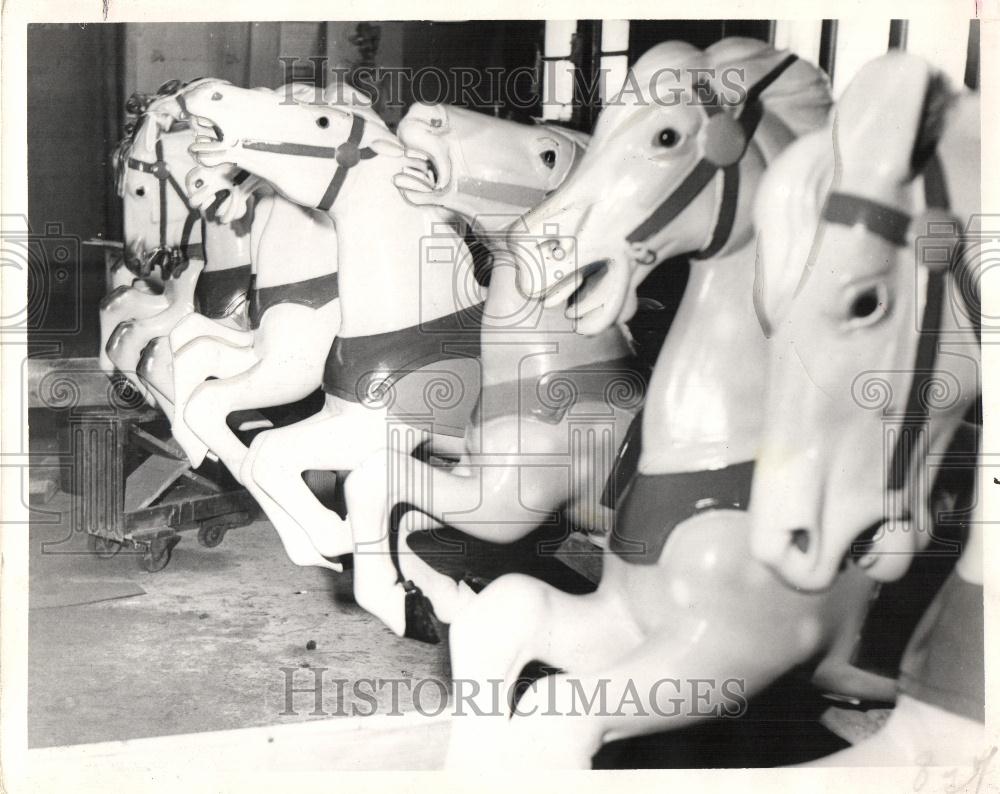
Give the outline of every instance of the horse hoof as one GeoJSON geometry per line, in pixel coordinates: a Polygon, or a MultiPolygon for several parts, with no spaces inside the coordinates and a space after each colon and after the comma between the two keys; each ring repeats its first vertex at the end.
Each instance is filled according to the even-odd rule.
{"type": "Polygon", "coordinates": [[[416,585],[408,581],[403,584],[405,591],[405,626],[404,637],[431,644],[438,644],[440,640],[433,618],[433,608],[429,600],[416,585]]]}

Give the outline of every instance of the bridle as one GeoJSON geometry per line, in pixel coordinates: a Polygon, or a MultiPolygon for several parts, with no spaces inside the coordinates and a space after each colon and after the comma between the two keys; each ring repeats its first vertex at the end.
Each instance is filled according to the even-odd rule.
{"type": "Polygon", "coordinates": [[[187,195],[178,181],[170,171],[168,163],[164,160],[164,148],[162,139],[157,139],[155,146],[156,160],[151,163],[128,157],[127,168],[154,176],[158,182],[159,214],[159,245],[142,258],[133,258],[126,263],[129,269],[139,277],[147,277],[155,267],[159,267],[166,280],[185,271],[190,257],[203,258],[204,252],[202,243],[191,244],[190,239],[195,223],[201,220],[204,239],[204,220],[198,210],[191,206],[187,195]],[[179,244],[175,246],[167,245],[167,210],[168,186],[180,198],[187,211],[179,244]]]}
{"type": "Polygon", "coordinates": [[[329,211],[338,197],[349,171],[362,161],[374,158],[378,154],[370,147],[360,147],[364,134],[366,122],[363,117],[352,113],[352,125],[347,139],[339,146],[322,146],[284,142],[269,142],[244,139],[239,145],[242,149],[295,156],[335,159],[337,167],[321,199],[316,206],[320,210],[329,211]]]}
{"type": "MultiPolygon", "coordinates": [[[[487,180],[470,177],[458,177],[454,189],[456,194],[518,208],[532,208],[539,204],[550,193],[557,189],[557,187],[547,190],[528,185],[497,180],[487,180]]],[[[567,139],[568,145],[572,147],[573,160],[564,175],[564,180],[572,168],[573,162],[577,161],[586,150],[577,140],[567,139]]]]}
{"type": "MultiPolygon", "coordinates": [[[[957,277],[970,267],[958,237],[959,221],[950,211],[950,202],[941,162],[936,153],[928,159],[923,171],[923,185],[927,210],[924,216],[917,219],[897,209],[858,195],[835,191],[828,196],[820,217],[827,222],[849,227],[861,226],[894,246],[904,247],[915,243],[917,235],[927,230],[936,247],[918,245],[917,267],[923,267],[927,273],[926,292],[913,368],[914,376],[909,388],[902,425],[897,435],[886,480],[886,489],[897,493],[904,490],[912,463],[912,452],[921,430],[929,422],[929,406],[924,394],[934,375],[944,310],[947,277],[950,273],[957,277]],[[940,254],[946,248],[946,257],[940,254]]],[[[978,339],[980,335],[978,303],[978,295],[969,295],[960,289],[978,339]]]]}
{"type": "Polygon", "coordinates": [[[703,140],[702,156],[678,186],[640,223],[625,237],[640,264],[654,264],[657,256],[646,244],[677,218],[714,179],[722,171],[721,198],[709,243],[691,256],[696,259],[705,259],[716,255],[729,240],[734,226],[739,192],[739,167],[765,111],[759,97],[799,58],[790,54],[748,89],[739,116],[735,118],[724,111],[720,101],[705,81],[696,84],[707,101],[702,105],[708,117],[702,130],[703,140]]]}

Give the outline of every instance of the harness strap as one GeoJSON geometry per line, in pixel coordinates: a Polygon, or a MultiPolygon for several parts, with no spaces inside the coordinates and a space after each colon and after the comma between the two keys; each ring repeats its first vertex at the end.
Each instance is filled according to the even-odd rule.
{"type": "Polygon", "coordinates": [[[319,210],[330,211],[346,179],[348,171],[357,165],[360,161],[374,158],[377,153],[369,147],[360,148],[360,143],[363,137],[365,125],[364,117],[352,114],[352,125],[347,140],[337,147],[312,145],[286,142],[273,142],[246,140],[241,144],[244,149],[286,155],[311,157],[336,160],[337,168],[323,196],[317,206],[319,210]]]}
{"type": "Polygon", "coordinates": [[[464,195],[480,198],[516,207],[534,207],[546,197],[546,191],[521,184],[485,180],[469,177],[460,177],[457,182],[457,192],[464,195]]]}
{"type": "Polygon", "coordinates": [[[192,207],[184,190],[170,171],[164,156],[164,148],[162,139],[157,139],[155,146],[155,161],[151,163],[132,158],[127,161],[128,168],[154,176],[158,183],[159,223],[159,247],[149,255],[148,270],[159,264],[166,278],[183,273],[187,266],[187,260],[191,257],[205,258],[203,244],[189,244],[190,239],[195,223],[201,218],[204,240],[204,221],[197,210],[192,207]],[[167,245],[167,213],[168,185],[181,200],[188,212],[184,222],[179,246],[174,248],[167,245]]]}
{"type": "Polygon", "coordinates": [[[363,136],[365,122],[361,116],[354,115],[351,129],[347,141],[338,148],[336,154],[337,168],[325,193],[317,208],[327,212],[332,206],[343,185],[349,170],[354,167],[363,159],[369,159],[375,157],[375,152],[368,147],[362,150],[359,146],[363,136]]]}
{"type": "Polygon", "coordinates": [[[677,527],[694,516],[710,511],[723,510],[747,511],[750,502],[755,462],[751,460],[732,464],[721,469],[649,475],[639,474],[631,479],[617,511],[616,521],[608,542],[608,549],[629,564],[656,565],[670,536],[677,527]]]}
{"type": "MultiPolygon", "coordinates": [[[[914,375],[908,392],[902,424],[897,435],[886,480],[887,490],[899,492],[904,489],[912,461],[912,452],[922,427],[929,421],[929,410],[926,397],[927,386],[933,378],[945,301],[947,272],[967,267],[956,240],[946,263],[918,261],[917,265],[927,269],[927,284],[914,363],[914,375]]],[[[831,192],[827,199],[822,214],[823,220],[843,226],[861,226],[894,246],[901,247],[911,244],[914,220],[909,214],[867,198],[843,192],[831,192]]],[[[928,159],[923,172],[925,204],[929,211],[949,211],[950,201],[940,158],[935,154],[928,159]]]]}
{"type": "MultiPolygon", "coordinates": [[[[920,330],[913,377],[907,399],[903,422],[896,440],[888,474],[887,487],[893,491],[900,491],[904,488],[912,457],[912,451],[921,428],[929,421],[929,408],[925,396],[927,385],[933,376],[944,306],[947,269],[940,267],[930,267],[927,262],[917,262],[928,267],[928,277],[925,302],[920,323],[920,330]]],[[[924,182],[925,202],[929,209],[948,210],[950,202],[940,160],[935,153],[927,163],[924,170],[924,182]]],[[[953,251],[949,261],[955,257],[953,251]]]]}
{"type": "Polygon", "coordinates": [[[769,87],[798,59],[795,55],[789,55],[748,89],[742,110],[738,118],[734,119],[723,111],[716,97],[703,82],[699,87],[709,91],[705,108],[708,118],[704,131],[704,154],[678,186],[654,209],[650,215],[626,236],[626,241],[633,245],[644,243],[660,232],[670,223],[712,182],[719,171],[723,174],[722,193],[719,210],[708,246],[694,254],[695,258],[707,258],[716,254],[728,242],[735,219],[739,185],[739,164],[745,154],[763,116],[763,108],[759,101],[761,94],[769,87]]]}

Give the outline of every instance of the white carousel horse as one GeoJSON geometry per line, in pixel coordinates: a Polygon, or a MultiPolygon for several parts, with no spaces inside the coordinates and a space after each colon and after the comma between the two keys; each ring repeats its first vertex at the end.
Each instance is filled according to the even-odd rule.
{"type": "MultiPolygon", "coordinates": [[[[846,89],[831,127],[799,140],[769,172],[758,211],[762,251],[757,300],[763,323],[772,334],[771,377],[762,447],[753,488],[753,553],[801,592],[826,588],[845,564],[883,582],[900,578],[931,538],[933,519],[929,514],[928,459],[944,451],[980,393],[978,265],[961,242],[966,220],[978,216],[980,193],[980,124],[978,96],[952,93],[942,75],[914,55],[890,53],[867,64],[846,89]]],[[[975,526],[954,574],[942,589],[904,659],[897,708],[881,732],[872,739],[832,758],[829,763],[931,764],[969,762],[981,748],[983,713],[981,527],[975,526]]]]}
{"type": "MultiPolygon", "coordinates": [[[[308,469],[350,471],[386,443],[389,432],[412,433],[411,450],[427,435],[444,445],[462,432],[478,388],[478,361],[478,339],[482,299],[463,240],[447,228],[448,215],[432,207],[414,207],[405,201],[391,180],[400,168],[403,147],[358,93],[338,86],[339,104],[296,103],[281,95],[244,89],[212,80],[182,93],[185,107],[196,122],[215,125],[223,135],[221,141],[198,143],[192,149],[204,165],[231,163],[265,179],[290,200],[325,214],[337,227],[341,327],[328,353],[323,380],[326,402],[319,414],[297,424],[258,435],[244,461],[240,477],[271,519],[293,561],[340,570],[340,563],[327,559],[355,551],[348,524],[317,500],[300,475],[308,469]],[[451,261],[417,261],[423,239],[432,238],[455,254],[451,261]],[[445,377],[460,398],[441,406],[434,386],[445,377]]],[[[285,326],[279,333],[301,348],[312,336],[306,328],[292,334],[285,326]]],[[[365,578],[358,566],[355,578],[365,578]]]]}
{"type": "MultiPolygon", "coordinates": [[[[661,97],[680,90],[682,102],[656,103],[625,94],[602,112],[584,159],[564,185],[525,218],[529,229],[546,235],[538,243],[542,256],[555,258],[554,241],[575,240],[575,256],[532,277],[560,293],[569,269],[610,257],[627,256],[633,237],[652,253],[644,262],[687,251],[695,252],[689,283],[646,392],[638,468],[620,501],[599,588],[592,594],[574,597],[532,578],[516,575],[500,577],[467,603],[451,624],[452,676],[480,685],[471,702],[489,716],[496,681],[502,681],[501,695],[510,692],[526,664],[534,660],[563,670],[538,681],[522,697],[512,718],[477,717],[473,706],[453,722],[448,758],[450,766],[586,767],[604,741],[688,725],[728,709],[723,681],[740,680],[744,697],[750,698],[795,666],[838,647],[845,619],[866,607],[871,587],[857,571],[847,574],[825,594],[798,594],[750,556],[747,504],[762,416],[766,345],[752,308],[754,246],[750,207],[768,161],[797,136],[824,123],[830,104],[827,82],[819,70],[757,41],[729,38],[702,51],[681,42],[656,46],[636,62],[632,75],[649,97],[650,83],[661,97]],[[691,73],[696,66],[718,76],[728,67],[742,67],[744,91],[736,107],[695,101],[691,73]],[[690,690],[656,685],[664,679],[688,681],[694,678],[716,681],[699,705],[690,690]],[[600,690],[620,709],[579,712],[578,690],[589,697],[600,690]],[[548,223],[559,230],[562,240],[545,231],[548,223]],[[688,174],[709,173],[695,184],[688,174]]],[[[632,277],[602,281],[582,301],[611,309],[587,318],[590,331],[616,318],[630,299],[620,294],[632,277]]],[[[890,682],[858,671],[856,685],[881,694],[890,682]]]]}
{"type": "Polygon", "coordinates": [[[150,135],[148,120],[120,144],[115,155],[116,180],[124,211],[125,259],[128,271],[134,273],[161,273],[163,290],[154,290],[147,281],[140,279],[137,284],[117,287],[102,299],[100,310],[101,344],[99,359],[102,369],[110,373],[117,367],[137,390],[145,391],[133,372],[148,336],[138,345],[134,344],[135,334],[127,333],[131,326],[121,327],[122,323],[154,316],[165,311],[181,297],[191,293],[203,265],[202,232],[199,213],[189,206],[182,184],[185,173],[196,164],[186,148],[195,141],[195,134],[188,124],[182,123],[159,134],[150,135]]]}
{"type": "MultiPolygon", "coordinates": [[[[185,231],[198,224],[200,243],[183,243],[177,258],[166,270],[170,273],[162,297],[169,302],[162,311],[146,317],[122,322],[111,335],[107,345],[108,354],[122,371],[130,373],[169,417],[173,419],[173,396],[170,352],[167,337],[179,323],[199,309],[202,317],[232,329],[241,329],[245,324],[245,295],[250,282],[250,225],[242,220],[251,208],[252,184],[242,185],[248,175],[226,167],[211,169],[199,167],[185,148],[174,160],[169,159],[165,145],[153,143],[164,156],[148,166],[141,159],[129,157],[128,166],[160,182],[160,191],[172,190],[185,208],[185,231]]],[[[155,136],[156,121],[149,120],[151,128],[139,127],[137,141],[155,136]]],[[[187,146],[195,141],[190,135],[186,140],[187,146]]],[[[160,195],[161,212],[166,200],[160,195]]],[[[188,331],[198,326],[189,324],[188,331]]]]}
{"type": "MultiPolygon", "coordinates": [[[[169,264],[171,256],[139,256],[137,251],[158,247],[160,233],[165,233],[174,239],[178,235],[160,217],[159,213],[148,212],[147,186],[137,193],[138,184],[127,190],[125,183],[129,172],[128,159],[132,152],[138,128],[146,108],[152,100],[152,96],[135,93],[126,101],[126,111],[133,119],[125,124],[125,135],[112,152],[112,162],[117,194],[123,199],[125,243],[124,249],[109,270],[109,292],[101,302],[99,365],[107,374],[112,374],[115,368],[106,351],[107,339],[120,322],[131,319],[141,319],[163,310],[164,273],[160,263],[169,264]]],[[[176,247],[175,243],[166,247],[171,250],[176,247]]]]}
{"type": "Polygon", "coordinates": [[[171,341],[179,346],[199,336],[222,336],[233,330],[238,334],[247,330],[247,293],[252,284],[251,233],[253,218],[254,191],[259,190],[258,181],[245,172],[226,167],[210,168],[195,166],[186,174],[185,183],[189,205],[203,215],[204,254],[205,265],[189,293],[182,296],[163,313],[136,324],[144,335],[153,337],[144,347],[136,368],[136,374],[172,422],[174,417],[173,360],[171,341]]]}
{"type": "Polygon", "coordinates": [[[475,537],[501,543],[519,539],[564,506],[578,527],[602,536],[610,530],[613,512],[599,501],[617,448],[642,399],[644,387],[627,333],[616,325],[590,338],[578,334],[561,306],[544,310],[539,299],[526,299],[517,288],[515,255],[504,245],[504,231],[564,181],[584,152],[587,137],[554,126],[521,124],[446,105],[415,105],[399,124],[398,135],[417,165],[398,175],[395,182],[412,204],[435,205],[460,214],[478,230],[493,259],[480,339],[484,386],[465,432],[465,451],[456,469],[438,467],[410,458],[409,451],[379,451],[347,480],[348,514],[356,544],[366,544],[366,605],[398,635],[406,634],[406,594],[416,586],[428,596],[439,618],[447,623],[459,597],[472,593],[405,550],[405,524],[397,543],[401,582],[392,563],[389,521],[394,506],[403,503],[475,537]],[[378,580],[383,583],[383,598],[375,598],[378,580]],[[377,581],[373,574],[376,563],[384,568],[377,581]]]}
{"type": "MultiPolygon", "coordinates": [[[[332,220],[323,213],[301,207],[270,189],[263,190],[255,177],[250,188],[258,193],[254,209],[250,247],[254,278],[247,295],[247,329],[233,329],[194,314],[171,331],[169,339],[172,356],[174,414],[171,433],[196,467],[211,450],[239,481],[247,448],[227,424],[226,418],[235,411],[287,404],[308,396],[320,385],[327,352],[340,325],[337,234],[332,220]]],[[[184,94],[190,86],[177,95],[155,103],[149,110],[166,124],[172,123],[169,113],[184,114],[184,94]]],[[[254,89],[253,94],[279,99],[286,96],[286,87],[275,90],[254,89]]],[[[200,202],[211,199],[210,189],[203,184],[198,195],[200,202]]],[[[191,148],[193,154],[212,137],[204,134],[191,148]]],[[[291,86],[292,95],[313,89],[307,86],[291,86]]],[[[205,85],[209,79],[191,85],[205,85]]]]}

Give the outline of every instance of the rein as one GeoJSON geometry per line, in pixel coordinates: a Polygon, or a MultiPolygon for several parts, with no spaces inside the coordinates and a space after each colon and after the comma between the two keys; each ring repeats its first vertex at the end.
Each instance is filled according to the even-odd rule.
{"type": "MultiPolygon", "coordinates": [[[[126,164],[129,169],[153,175],[158,181],[159,205],[159,246],[139,261],[132,260],[128,263],[132,272],[141,277],[148,276],[154,267],[159,266],[166,279],[179,274],[186,269],[189,258],[193,256],[203,258],[203,244],[190,244],[189,240],[195,224],[202,217],[196,208],[192,207],[185,192],[177,180],[170,172],[168,163],[164,159],[163,139],[157,139],[155,148],[156,162],[150,163],[129,157],[126,164]],[[176,193],[188,211],[183,227],[180,244],[176,246],[168,246],[167,241],[167,195],[168,186],[176,193]]],[[[204,237],[204,222],[202,218],[202,231],[204,237]]]]}
{"type": "Polygon", "coordinates": [[[338,146],[320,146],[294,143],[245,140],[240,144],[243,149],[295,156],[334,159],[338,165],[323,196],[317,206],[319,210],[330,211],[346,179],[348,172],[361,161],[374,158],[377,154],[371,147],[360,147],[365,127],[365,119],[352,113],[352,125],[347,140],[338,146]]]}
{"type": "MultiPolygon", "coordinates": [[[[917,257],[917,266],[925,268],[928,276],[914,364],[914,376],[909,389],[902,426],[896,438],[886,482],[887,490],[899,492],[904,489],[911,463],[912,451],[920,431],[929,422],[929,406],[923,396],[934,374],[944,309],[947,275],[968,267],[957,238],[942,236],[935,238],[948,247],[947,260],[940,257],[938,246],[934,260],[925,255],[917,257]]],[[[913,242],[914,229],[926,228],[930,234],[947,224],[953,235],[959,221],[950,213],[950,202],[940,159],[935,153],[928,161],[923,172],[926,216],[917,220],[900,210],[854,194],[835,192],[829,194],[821,217],[828,222],[850,227],[859,225],[896,247],[903,247],[913,242]]],[[[964,302],[974,317],[978,314],[969,296],[962,292],[964,302]]],[[[975,329],[978,340],[981,331],[977,322],[975,329]]]]}
{"type": "MultiPolygon", "coordinates": [[[[717,173],[722,172],[723,179],[721,200],[710,240],[707,246],[691,256],[696,259],[704,259],[716,255],[729,240],[735,220],[739,188],[739,166],[765,112],[759,98],[798,58],[794,55],[789,55],[748,89],[742,110],[736,119],[722,109],[713,92],[704,106],[708,118],[704,128],[703,155],[684,179],[648,216],[626,236],[626,241],[634,247],[645,248],[645,244],[677,218],[714,179],[717,173]]],[[[656,256],[647,248],[644,255],[650,265],[656,256]]]]}

